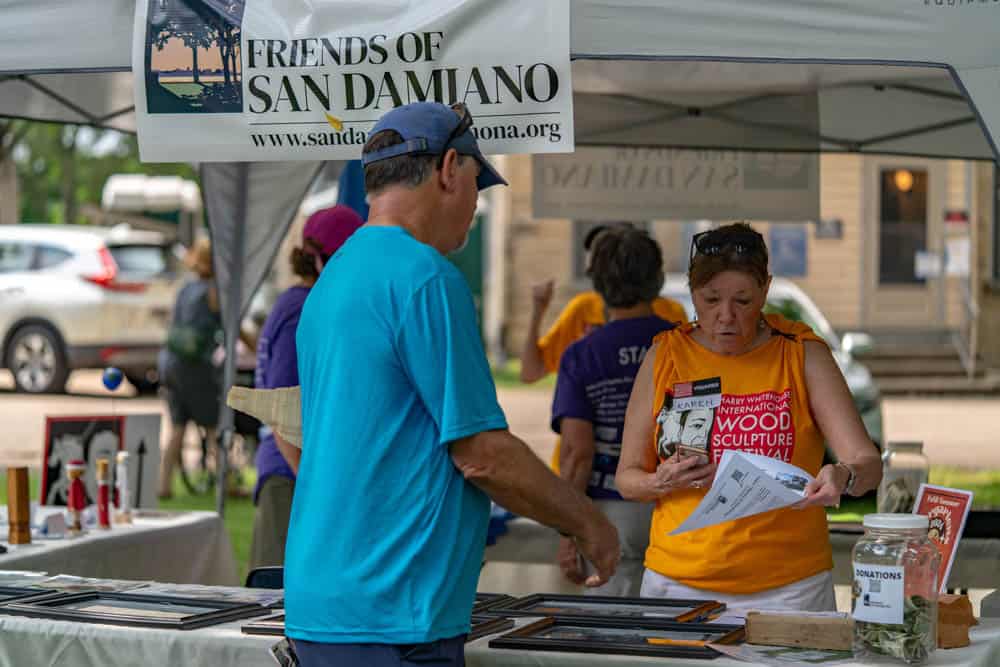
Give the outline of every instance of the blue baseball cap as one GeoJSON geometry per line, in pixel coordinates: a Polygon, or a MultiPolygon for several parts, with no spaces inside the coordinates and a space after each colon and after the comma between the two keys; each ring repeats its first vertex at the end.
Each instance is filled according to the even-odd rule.
{"type": "Polygon", "coordinates": [[[369,136],[385,130],[394,130],[402,136],[404,142],[375,151],[362,154],[362,163],[366,166],[378,161],[402,155],[443,155],[449,148],[453,148],[460,154],[474,157],[482,166],[477,181],[478,190],[482,190],[495,185],[508,185],[507,181],[498,173],[481,152],[474,134],[470,131],[471,117],[466,118],[448,106],[435,102],[416,102],[392,109],[382,116],[370,132],[369,136]],[[463,131],[459,129],[462,123],[468,123],[463,131]],[[455,137],[456,130],[461,132],[455,137]]]}

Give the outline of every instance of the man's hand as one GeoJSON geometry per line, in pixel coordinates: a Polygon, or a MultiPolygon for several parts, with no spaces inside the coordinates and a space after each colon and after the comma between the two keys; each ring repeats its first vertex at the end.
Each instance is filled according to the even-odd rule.
{"type": "Polygon", "coordinates": [[[585,536],[575,538],[576,547],[584,558],[588,562],[596,569],[596,573],[587,577],[583,583],[588,587],[595,587],[600,586],[607,582],[616,570],[621,557],[621,549],[617,530],[603,513],[597,512],[599,519],[589,526],[585,536]]]}
{"type": "Polygon", "coordinates": [[[532,286],[532,298],[533,308],[536,313],[544,313],[549,306],[552,300],[554,292],[554,280],[549,280],[532,286]]]}
{"type": "Polygon", "coordinates": [[[586,581],[586,573],[583,566],[582,557],[571,537],[561,537],[559,543],[559,547],[557,553],[557,562],[564,575],[574,584],[581,585],[586,581]]]}

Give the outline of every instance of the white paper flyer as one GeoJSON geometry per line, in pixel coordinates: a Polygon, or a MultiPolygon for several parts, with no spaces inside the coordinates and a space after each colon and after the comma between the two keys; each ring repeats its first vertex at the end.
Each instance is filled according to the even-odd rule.
{"type": "Polygon", "coordinates": [[[794,465],[769,457],[729,450],[724,452],[711,488],[690,516],[669,535],[674,535],[793,505],[803,499],[805,486],[814,479],[810,474],[794,465]]]}

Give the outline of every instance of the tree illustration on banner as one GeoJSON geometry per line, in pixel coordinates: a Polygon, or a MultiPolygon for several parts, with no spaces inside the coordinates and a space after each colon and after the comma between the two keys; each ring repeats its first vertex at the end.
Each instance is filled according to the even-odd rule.
{"type": "Polygon", "coordinates": [[[243,109],[240,46],[241,28],[246,0],[148,0],[149,6],[145,56],[145,78],[148,113],[240,113],[243,109]]]}

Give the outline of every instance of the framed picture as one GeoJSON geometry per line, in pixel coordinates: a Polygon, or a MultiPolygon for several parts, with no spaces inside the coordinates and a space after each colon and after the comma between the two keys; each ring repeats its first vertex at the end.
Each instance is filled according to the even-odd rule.
{"type": "Polygon", "coordinates": [[[266,614],[267,610],[259,605],[125,593],[93,591],[84,593],[60,594],[35,597],[22,600],[15,599],[0,605],[0,614],[90,623],[189,630],[239,619],[266,614]]]}
{"type": "Polygon", "coordinates": [[[6,603],[16,599],[38,596],[48,596],[53,594],[51,592],[32,588],[5,586],[0,586],[0,604],[6,603]]]}
{"type": "Polygon", "coordinates": [[[483,593],[477,592],[473,609],[472,614],[477,615],[488,611],[497,606],[515,601],[517,599],[507,594],[483,593]]]}
{"type": "Polygon", "coordinates": [[[60,574],[32,583],[30,587],[54,592],[67,593],[101,592],[114,593],[124,592],[144,587],[147,583],[139,581],[104,579],[60,574]]]}
{"type": "Polygon", "coordinates": [[[656,598],[634,598],[548,594],[535,594],[505,603],[500,603],[488,609],[489,613],[510,616],[551,616],[570,619],[578,618],[595,619],[640,620],[682,622],[703,622],[721,614],[727,608],[724,603],[708,600],[656,598]]]}
{"type": "MultiPolygon", "coordinates": [[[[470,642],[481,637],[498,633],[514,628],[514,621],[510,619],[479,616],[473,616],[471,629],[466,641],[470,642]]],[[[245,634],[258,635],[285,636],[285,628],[284,624],[285,614],[279,613],[268,617],[254,620],[242,626],[241,631],[245,634]]]]}
{"type": "Polygon", "coordinates": [[[488,635],[497,634],[513,628],[515,623],[512,619],[487,616],[479,616],[473,615],[471,621],[471,628],[466,640],[467,643],[488,635]]]}
{"type": "Polygon", "coordinates": [[[285,628],[284,624],[285,616],[283,612],[268,617],[254,620],[241,627],[242,633],[247,634],[256,635],[285,636],[285,628]]]}
{"type": "Polygon", "coordinates": [[[720,655],[707,644],[734,644],[744,639],[744,628],[740,626],[670,623],[628,620],[545,618],[491,640],[489,644],[490,648],[649,656],[658,657],[679,657],[712,659],[720,655]]]}
{"type": "Polygon", "coordinates": [[[284,589],[264,589],[229,586],[213,586],[194,584],[152,583],[136,592],[149,595],[204,600],[212,600],[231,603],[244,604],[256,604],[271,609],[278,609],[283,608],[284,596],[284,589]]]}

